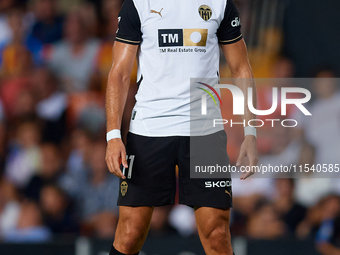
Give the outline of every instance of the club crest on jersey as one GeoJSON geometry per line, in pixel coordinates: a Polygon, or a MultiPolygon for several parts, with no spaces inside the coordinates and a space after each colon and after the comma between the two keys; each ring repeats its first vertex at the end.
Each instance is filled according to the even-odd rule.
{"type": "Polygon", "coordinates": [[[203,20],[208,21],[210,19],[212,15],[212,11],[210,7],[206,5],[201,5],[199,8],[199,14],[203,20]]]}
{"type": "Polygon", "coordinates": [[[128,185],[126,181],[123,181],[120,186],[121,190],[122,197],[123,195],[124,197],[127,192],[128,186],[128,185]]]}

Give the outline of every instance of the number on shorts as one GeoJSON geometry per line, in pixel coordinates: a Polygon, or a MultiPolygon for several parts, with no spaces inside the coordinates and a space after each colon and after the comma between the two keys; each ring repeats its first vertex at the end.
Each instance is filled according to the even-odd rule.
{"type": "MultiPolygon", "coordinates": [[[[135,159],[135,155],[132,155],[128,156],[127,154],[126,159],[129,160],[130,160],[128,169],[128,173],[127,178],[130,179],[131,179],[132,175],[132,171],[134,159],[135,159]]],[[[123,175],[125,175],[126,168],[124,166],[123,169],[123,175]]]]}

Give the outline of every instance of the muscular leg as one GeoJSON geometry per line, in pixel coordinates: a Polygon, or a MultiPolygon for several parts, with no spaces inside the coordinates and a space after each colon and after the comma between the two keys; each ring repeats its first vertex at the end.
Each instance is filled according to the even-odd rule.
{"type": "Polygon", "coordinates": [[[135,207],[119,206],[119,218],[114,241],[113,245],[116,250],[124,254],[134,254],[140,251],[143,245],[148,233],[152,214],[153,210],[153,207],[135,207]]]}
{"type": "Polygon", "coordinates": [[[231,239],[229,227],[229,221],[230,213],[229,209],[220,209],[205,207],[200,207],[195,209],[195,213],[198,231],[203,247],[207,255],[232,255],[233,253],[231,243],[231,239]]]}

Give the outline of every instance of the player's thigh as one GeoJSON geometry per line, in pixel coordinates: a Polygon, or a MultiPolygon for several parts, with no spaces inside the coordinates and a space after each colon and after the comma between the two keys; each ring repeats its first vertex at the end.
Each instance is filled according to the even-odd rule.
{"type": "Polygon", "coordinates": [[[209,238],[214,232],[220,235],[225,235],[227,238],[230,234],[229,231],[230,209],[224,209],[208,207],[199,207],[195,209],[195,214],[197,226],[198,231],[201,237],[205,238],[209,238]]]}
{"type": "Polygon", "coordinates": [[[116,238],[122,236],[122,237],[127,236],[139,236],[145,234],[147,234],[150,224],[153,211],[153,207],[147,207],[145,206],[141,207],[119,206],[119,218],[116,233],[116,238]]]}
{"type": "Polygon", "coordinates": [[[119,215],[119,219],[118,224],[115,235],[115,239],[113,245],[118,251],[128,254],[133,254],[139,251],[142,247],[144,243],[147,236],[153,211],[153,207],[134,207],[120,206],[119,215]]]}

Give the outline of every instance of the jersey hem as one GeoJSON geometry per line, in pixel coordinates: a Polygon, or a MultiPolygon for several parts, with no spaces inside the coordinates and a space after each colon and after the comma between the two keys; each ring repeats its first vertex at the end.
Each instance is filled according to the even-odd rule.
{"type": "MultiPolygon", "coordinates": [[[[178,136],[185,137],[189,137],[193,135],[190,135],[190,132],[183,134],[185,133],[176,132],[168,134],[163,134],[157,133],[159,134],[152,133],[154,134],[139,132],[134,131],[136,130],[129,130],[130,133],[141,136],[150,137],[174,137],[178,136]]],[[[223,128],[218,130],[216,129],[209,131],[211,132],[202,133],[198,135],[194,135],[197,136],[205,136],[213,134],[221,131],[224,130],[223,128]]]]}

